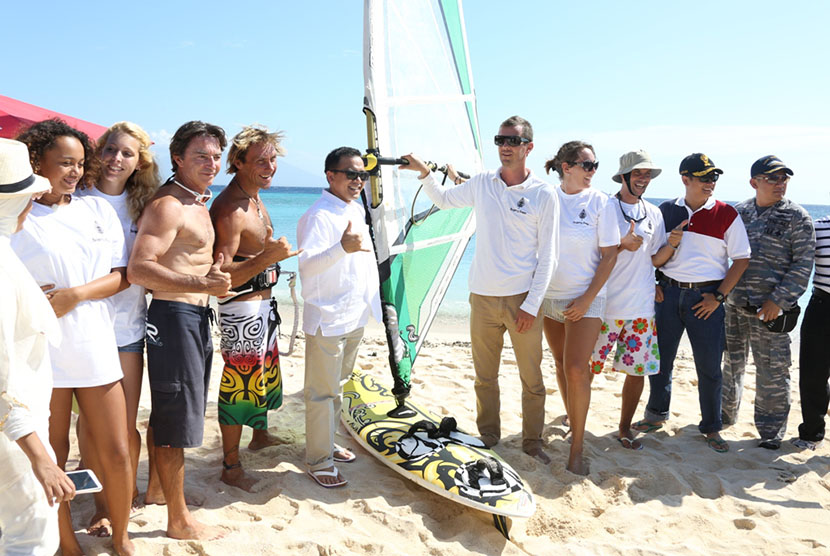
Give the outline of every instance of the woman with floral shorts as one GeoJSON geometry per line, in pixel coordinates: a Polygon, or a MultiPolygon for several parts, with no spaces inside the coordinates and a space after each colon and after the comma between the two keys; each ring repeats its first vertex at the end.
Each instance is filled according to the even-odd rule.
{"type": "Polygon", "coordinates": [[[652,163],[648,154],[643,151],[626,153],[620,159],[620,170],[611,178],[623,186],[612,201],[616,206],[616,215],[621,237],[621,242],[615,266],[606,284],[607,292],[605,314],[591,358],[590,371],[599,375],[613,350],[613,370],[627,374],[623,387],[618,440],[624,448],[638,450],[643,448],[631,428],[631,422],[644,387],[644,376],[659,373],[659,356],[654,303],[655,291],[654,266],[660,266],[671,257],[680,238],[672,236],[668,245],[662,215],[659,209],[641,198],[651,180],[662,171],[652,163]]]}

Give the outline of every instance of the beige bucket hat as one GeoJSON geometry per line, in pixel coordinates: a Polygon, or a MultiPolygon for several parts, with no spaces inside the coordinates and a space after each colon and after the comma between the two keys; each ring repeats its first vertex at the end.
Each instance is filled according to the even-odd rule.
{"type": "Polygon", "coordinates": [[[6,138],[0,138],[0,199],[23,195],[29,195],[49,191],[52,186],[47,178],[34,174],[30,162],[28,148],[24,143],[6,138]]]}
{"type": "Polygon", "coordinates": [[[643,150],[638,150],[626,153],[620,157],[620,168],[614,176],[612,176],[612,180],[618,183],[622,183],[621,176],[630,172],[636,169],[651,169],[651,178],[655,178],[663,171],[653,163],[649,154],[643,150]]]}

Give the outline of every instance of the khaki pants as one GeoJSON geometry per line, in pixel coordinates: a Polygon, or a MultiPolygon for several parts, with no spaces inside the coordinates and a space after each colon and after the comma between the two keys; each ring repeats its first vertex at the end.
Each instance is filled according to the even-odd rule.
{"type": "Polygon", "coordinates": [[[310,470],[315,471],[333,466],[333,449],[337,427],[340,417],[342,398],[342,388],[349,379],[353,370],[359,345],[365,329],[360,328],[352,332],[340,336],[324,337],[320,329],[316,335],[306,335],[304,397],[306,408],[306,462],[310,470]]]}
{"type": "Polygon", "coordinates": [[[527,450],[540,445],[544,422],[546,393],[541,371],[543,318],[538,315],[530,329],[523,333],[516,332],[515,319],[520,306],[526,297],[526,293],[502,297],[480,295],[470,293],[471,312],[470,325],[472,353],[476,376],[475,387],[477,410],[477,427],[484,441],[489,445],[495,444],[500,438],[500,394],[498,375],[505,330],[509,333],[514,349],[522,385],[522,404],[523,424],[522,429],[523,449],[527,450]]]}

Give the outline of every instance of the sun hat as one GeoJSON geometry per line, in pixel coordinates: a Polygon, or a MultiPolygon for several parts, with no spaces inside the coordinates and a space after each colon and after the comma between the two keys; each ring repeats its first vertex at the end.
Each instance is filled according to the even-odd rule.
{"type": "Polygon", "coordinates": [[[777,156],[771,155],[767,155],[754,162],[751,168],[751,177],[763,174],[768,174],[783,170],[790,176],[793,176],[793,171],[782,162],[777,156]]]}
{"type": "Polygon", "coordinates": [[[47,178],[34,174],[30,162],[28,148],[24,143],[6,138],[0,138],[0,199],[14,196],[34,194],[49,191],[52,186],[47,178]]]}
{"type": "Polygon", "coordinates": [[[694,153],[682,159],[679,169],[679,173],[683,175],[699,177],[714,172],[718,174],[723,174],[722,170],[716,167],[709,157],[701,153],[694,153]]]}
{"type": "Polygon", "coordinates": [[[663,171],[653,163],[649,154],[643,150],[638,150],[626,153],[620,157],[620,167],[616,174],[612,176],[612,180],[618,183],[622,183],[621,176],[629,173],[636,169],[651,169],[651,178],[655,178],[663,171]]]}

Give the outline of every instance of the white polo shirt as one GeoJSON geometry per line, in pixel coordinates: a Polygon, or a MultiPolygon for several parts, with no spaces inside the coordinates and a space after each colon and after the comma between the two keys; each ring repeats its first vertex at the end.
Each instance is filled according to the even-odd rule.
{"type": "MultiPolygon", "coordinates": [[[[559,263],[545,294],[548,299],[571,300],[583,294],[588,288],[594,276],[600,260],[600,248],[620,245],[620,235],[615,214],[616,206],[609,206],[608,195],[596,189],[589,188],[574,194],[566,194],[558,185],[556,189],[560,203],[560,244],[559,263]]],[[[597,296],[605,296],[605,285],[597,296]]]]}
{"type": "Polygon", "coordinates": [[[685,199],[681,197],[671,201],[665,201],[659,206],[664,218],[666,232],[669,232],[685,220],[689,220],[678,249],[671,259],[660,269],[665,275],[680,282],[699,282],[723,280],[729,268],[729,259],[750,259],[751,250],[747,234],[743,222],[735,208],[728,204],[710,197],[699,209],[692,211],[685,203],[685,199]]]}
{"type": "Polygon", "coordinates": [[[297,230],[298,247],[304,250],[297,257],[304,301],[303,312],[303,332],[313,335],[321,330],[323,336],[340,336],[365,326],[370,316],[381,323],[381,315],[378,268],[368,227],[365,222],[365,212],[359,201],[346,202],[327,191],[323,191],[321,196],[299,220],[297,230]],[[352,232],[362,234],[364,247],[370,250],[351,253],[344,252],[340,240],[350,221],[352,232]]]}
{"type": "Polygon", "coordinates": [[[436,206],[442,209],[474,206],[476,222],[476,246],[468,281],[470,292],[486,296],[508,296],[528,292],[527,297],[519,308],[532,315],[537,315],[546,289],[557,264],[559,207],[553,187],[538,178],[531,172],[523,183],[509,186],[500,178],[500,169],[484,172],[457,186],[447,188],[437,186],[431,173],[421,181],[425,192],[436,206]]]}

